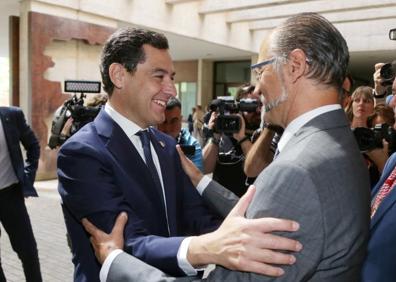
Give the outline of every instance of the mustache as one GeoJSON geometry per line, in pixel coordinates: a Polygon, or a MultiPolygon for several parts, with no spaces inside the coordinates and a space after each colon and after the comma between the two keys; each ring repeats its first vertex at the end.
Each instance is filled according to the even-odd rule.
{"type": "Polygon", "coordinates": [[[281,96],[280,96],[276,99],[273,101],[269,102],[265,104],[264,109],[265,112],[269,112],[278,106],[287,99],[288,95],[285,89],[283,89],[282,92],[281,96]]]}

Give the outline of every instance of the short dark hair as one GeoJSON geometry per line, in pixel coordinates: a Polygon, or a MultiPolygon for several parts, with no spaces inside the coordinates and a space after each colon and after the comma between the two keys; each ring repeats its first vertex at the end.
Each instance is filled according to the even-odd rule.
{"type": "Polygon", "coordinates": [[[111,80],[109,74],[109,68],[112,63],[118,63],[124,66],[127,71],[133,74],[136,70],[137,65],[145,61],[145,54],[142,45],[147,44],[159,49],[169,49],[168,41],[164,35],[153,31],[128,27],[130,28],[123,28],[118,30],[112,34],[105,44],[102,51],[100,69],[104,89],[110,97],[114,89],[114,85],[111,80]]]}
{"type": "Polygon", "coordinates": [[[171,97],[168,101],[166,106],[166,110],[171,110],[176,107],[180,108],[181,110],[181,102],[175,97],[171,97]]]}
{"type": "Polygon", "coordinates": [[[349,54],[347,44],[345,40],[341,34],[330,22],[320,15],[315,13],[301,13],[291,17],[275,29],[271,39],[270,52],[272,52],[276,58],[286,58],[295,49],[301,49],[307,57],[309,68],[307,77],[323,84],[335,87],[341,93],[343,81],[344,81],[349,61],[349,54]]]}
{"type": "Polygon", "coordinates": [[[256,86],[249,84],[251,83],[247,83],[238,88],[236,95],[236,100],[238,100],[242,99],[248,94],[252,93],[254,91],[255,87],[256,86]]]}

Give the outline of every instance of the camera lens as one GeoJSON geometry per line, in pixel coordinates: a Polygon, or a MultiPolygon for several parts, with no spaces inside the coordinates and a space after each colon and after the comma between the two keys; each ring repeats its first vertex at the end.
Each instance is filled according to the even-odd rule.
{"type": "Polygon", "coordinates": [[[380,75],[383,79],[388,80],[393,79],[395,76],[395,74],[393,70],[392,65],[391,63],[386,63],[388,64],[383,65],[380,70],[380,75]]]}

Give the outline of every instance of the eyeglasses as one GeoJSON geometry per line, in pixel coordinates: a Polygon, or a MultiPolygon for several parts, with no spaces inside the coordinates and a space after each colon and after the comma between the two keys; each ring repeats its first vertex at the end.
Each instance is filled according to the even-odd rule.
{"type": "Polygon", "coordinates": [[[260,68],[266,65],[271,64],[275,61],[275,58],[271,58],[271,59],[266,60],[256,64],[251,65],[250,69],[251,68],[253,70],[259,68],[260,68]]]}
{"type": "Polygon", "coordinates": [[[269,59],[253,65],[252,64],[250,68],[256,72],[256,80],[259,81],[263,72],[263,71],[262,67],[273,63],[275,62],[275,58],[274,57],[269,59]]]}

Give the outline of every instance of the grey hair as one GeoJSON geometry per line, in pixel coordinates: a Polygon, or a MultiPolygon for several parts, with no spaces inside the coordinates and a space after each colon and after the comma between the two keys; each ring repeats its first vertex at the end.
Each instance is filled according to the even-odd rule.
{"type": "MultiPolygon", "coordinates": [[[[345,78],[349,60],[349,54],[347,44],[340,32],[327,20],[318,14],[314,13],[300,13],[288,19],[282,24],[275,29],[271,36],[269,51],[273,54],[275,58],[286,58],[294,49],[300,49],[305,53],[309,67],[307,74],[307,78],[313,79],[319,83],[334,87],[341,92],[343,82],[345,78]]],[[[283,61],[279,59],[279,64],[283,61]]]]}

